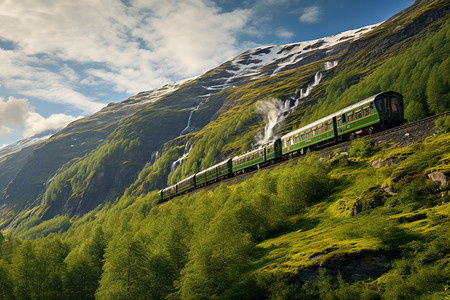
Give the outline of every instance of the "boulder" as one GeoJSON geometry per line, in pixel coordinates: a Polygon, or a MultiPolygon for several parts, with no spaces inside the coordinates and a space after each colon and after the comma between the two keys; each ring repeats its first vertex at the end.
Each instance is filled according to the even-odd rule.
{"type": "Polygon", "coordinates": [[[441,172],[437,171],[431,172],[433,173],[428,174],[428,177],[433,181],[442,183],[440,184],[442,185],[446,185],[448,181],[448,179],[446,175],[441,172]]]}
{"type": "Polygon", "coordinates": [[[404,159],[400,158],[396,158],[392,157],[393,158],[389,158],[384,161],[382,161],[380,157],[379,159],[373,161],[372,163],[372,167],[376,168],[376,169],[387,166],[396,165],[401,163],[404,159]]]}

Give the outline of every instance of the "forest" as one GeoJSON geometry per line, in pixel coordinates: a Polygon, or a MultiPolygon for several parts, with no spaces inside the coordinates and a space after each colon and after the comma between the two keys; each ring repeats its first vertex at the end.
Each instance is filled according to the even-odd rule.
{"type": "Polygon", "coordinates": [[[437,120],[437,135],[417,144],[400,148],[390,144],[374,146],[366,139],[355,139],[348,154],[337,149],[333,157],[324,159],[313,153],[274,169],[261,171],[242,183],[222,184],[212,191],[203,190],[159,204],[156,191],[135,197],[129,194],[101,209],[93,211],[79,219],[69,219],[63,216],[39,224],[39,230],[29,224],[7,234],[0,235],[0,299],[203,299],[207,298],[238,299],[408,299],[416,298],[443,299],[449,295],[450,269],[448,262],[450,250],[449,186],[430,180],[426,175],[433,171],[449,173],[450,117],[437,120]],[[380,255],[390,260],[380,276],[364,275],[356,281],[348,271],[334,275],[327,262],[332,261],[339,264],[366,255],[380,255]],[[393,158],[399,163],[377,169],[371,166],[374,160],[386,161],[393,158]],[[362,210],[353,216],[352,209],[358,201],[362,210]],[[302,272],[309,274],[309,280],[302,278],[302,272]],[[384,192],[387,186],[392,193],[384,192]]]}
{"type": "MultiPolygon", "coordinates": [[[[13,215],[13,209],[4,213],[0,226],[12,225],[0,234],[0,299],[448,299],[450,295],[450,184],[432,181],[428,176],[435,171],[450,176],[450,116],[436,120],[436,134],[422,141],[404,147],[394,143],[373,144],[368,137],[354,140],[349,150],[336,149],[332,156],[324,157],[311,153],[271,169],[260,170],[244,181],[235,180],[159,203],[159,189],[232,156],[251,149],[265,122],[255,111],[259,102],[274,99],[286,99],[300,87],[306,86],[327,60],[344,58],[343,54],[338,57],[326,58],[268,78],[263,78],[221,91],[205,104],[205,110],[220,109],[202,129],[162,142],[158,158],[153,164],[145,164],[154,149],[152,144],[162,133],[151,133],[152,126],[166,118],[182,129],[186,125],[173,116],[188,116],[188,112],[174,99],[170,99],[173,110],[162,109],[164,103],[155,103],[128,118],[91,151],[70,158],[53,170],[41,165],[45,172],[39,173],[40,155],[51,161],[57,145],[46,153],[35,151],[28,159],[36,164],[24,171],[23,182],[36,189],[36,196],[13,179],[15,202],[9,206],[22,208],[19,215],[13,215]],[[189,151],[183,163],[171,172],[172,163],[189,151]],[[43,192],[39,192],[48,178],[53,178],[43,192]],[[381,162],[381,167],[374,168],[374,161],[381,162]]],[[[371,47],[366,45],[325,74],[323,81],[312,90],[310,97],[281,123],[276,134],[284,134],[381,91],[393,90],[405,96],[405,117],[410,122],[450,110],[450,22],[448,15],[433,22],[420,33],[379,55],[370,55],[371,47]]],[[[423,5],[413,17],[393,23],[400,27],[427,10],[448,5],[445,1],[436,0],[423,5]]],[[[70,146],[70,139],[62,139],[62,148],[70,146]]],[[[366,39],[379,43],[383,37],[371,40],[379,31],[366,39]]],[[[387,27],[386,35],[396,33],[387,27]]]]}

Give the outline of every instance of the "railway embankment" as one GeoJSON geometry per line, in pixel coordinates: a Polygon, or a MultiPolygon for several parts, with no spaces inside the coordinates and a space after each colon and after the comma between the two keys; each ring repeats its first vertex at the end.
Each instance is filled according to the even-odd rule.
{"type": "MultiPolygon", "coordinates": [[[[425,119],[410,123],[394,128],[376,133],[369,136],[364,136],[370,141],[373,146],[391,145],[391,147],[403,147],[408,145],[417,143],[435,134],[435,120],[441,116],[446,114],[430,117],[425,119]]],[[[345,154],[348,155],[351,146],[351,142],[345,142],[332,146],[317,151],[321,158],[331,158],[337,155],[345,154]]],[[[250,178],[260,170],[256,170],[251,172],[216,183],[210,185],[203,188],[206,190],[213,190],[221,184],[232,185],[241,183],[250,178]]],[[[284,161],[275,164],[266,166],[264,169],[270,170],[288,161],[284,161]]],[[[296,157],[290,160],[295,162],[302,157],[296,157]]]]}

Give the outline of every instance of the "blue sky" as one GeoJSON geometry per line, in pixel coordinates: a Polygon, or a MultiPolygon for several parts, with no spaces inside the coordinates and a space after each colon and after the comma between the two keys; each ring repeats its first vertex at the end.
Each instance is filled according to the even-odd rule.
{"type": "Polygon", "coordinates": [[[2,0],[0,4],[0,100],[0,147],[48,129],[62,128],[75,119],[92,114],[111,102],[119,102],[139,92],[160,87],[164,84],[199,75],[250,48],[266,45],[285,44],[316,39],[384,21],[403,9],[413,4],[413,0],[233,0],[2,0]]]}

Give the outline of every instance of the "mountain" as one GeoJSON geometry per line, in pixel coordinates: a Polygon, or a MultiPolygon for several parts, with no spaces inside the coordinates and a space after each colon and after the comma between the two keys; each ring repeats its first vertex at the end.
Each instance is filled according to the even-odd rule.
{"type": "Polygon", "coordinates": [[[40,134],[19,141],[4,147],[0,148],[0,191],[2,191],[7,185],[15,176],[20,169],[25,165],[27,158],[34,149],[41,143],[48,139],[51,135],[55,133],[54,131],[47,131],[40,134]]]}
{"type": "MultiPolygon", "coordinates": [[[[3,157],[15,157],[20,163],[15,165],[13,170],[0,177],[2,192],[0,200],[0,228],[14,228],[32,216],[44,221],[58,215],[81,216],[124,195],[139,195],[158,189],[231,156],[248,150],[260,142],[298,127],[382,90],[394,90],[404,94],[407,118],[412,120],[449,109],[448,92],[448,51],[449,6],[446,1],[430,1],[418,0],[411,6],[385,22],[312,41],[283,45],[260,47],[249,50],[196,78],[170,84],[155,90],[143,92],[120,103],[112,103],[94,115],[78,120],[25,152],[7,153],[4,148],[3,157]],[[277,110],[276,126],[266,132],[270,111],[277,110]]],[[[12,163],[2,159],[0,163],[2,170],[12,163]]]]}

